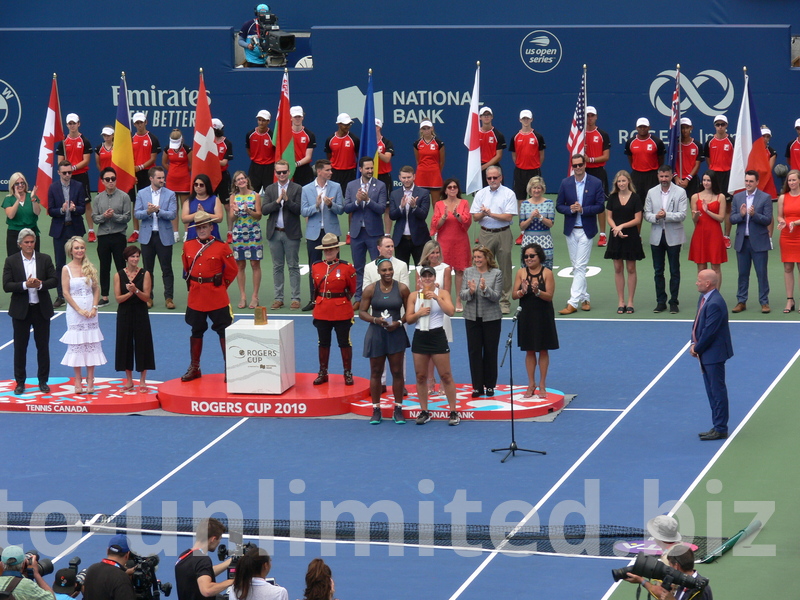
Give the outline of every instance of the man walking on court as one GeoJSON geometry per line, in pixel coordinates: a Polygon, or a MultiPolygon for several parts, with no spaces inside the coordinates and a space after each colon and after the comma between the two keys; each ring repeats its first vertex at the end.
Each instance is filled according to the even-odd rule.
{"type": "Polygon", "coordinates": [[[728,396],[725,378],[725,361],[733,356],[732,342],[729,329],[727,307],[725,302],[718,290],[718,276],[713,270],[707,269],[699,272],[696,284],[700,297],[697,314],[692,328],[690,354],[699,359],[701,369],[711,410],[713,427],[708,431],[699,434],[700,440],[706,441],[728,438],[728,396]]]}

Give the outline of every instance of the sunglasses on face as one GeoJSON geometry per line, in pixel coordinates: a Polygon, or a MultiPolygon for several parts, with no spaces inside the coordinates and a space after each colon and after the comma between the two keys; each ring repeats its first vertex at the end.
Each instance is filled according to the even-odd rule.
{"type": "Polygon", "coordinates": [[[103,180],[105,182],[114,182],[118,179],[115,177],[104,177],[103,180]]]}
{"type": "Polygon", "coordinates": [[[59,171],[60,175],[70,175],[73,173],[70,171],[59,171]]]}
{"type": "Polygon", "coordinates": [[[525,257],[523,258],[527,259],[531,259],[537,257],[537,255],[535,254],[527,254],[523,256],[525,257]]]}
{"type": "Polygon", "coordinates": [[[283,170],[281,171],[275,171],[276,175],[284,175],[289,173],[289,171],[287,170],[283,170]]]}
{"type": "Polygon", "coordinates": [[[194,187],[205,187],[205,184],[201,182],[195,182],[194,185],[194,187]]]}
{"type": "Polygon", "coordinates": [[[499,178],[499,176],[487,176],[486,179],[487,181],[491,181],[498,180],[499,178]]]}

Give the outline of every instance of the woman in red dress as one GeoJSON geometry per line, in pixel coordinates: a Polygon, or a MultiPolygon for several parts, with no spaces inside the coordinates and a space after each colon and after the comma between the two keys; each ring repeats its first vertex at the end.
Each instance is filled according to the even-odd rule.
{"type": "MultiPolygon", "coordinates": [[[[190,171],[191,171],[191,150],[184,142],[181,131],[176,128],[171,132],[168,150],[163,153],[162,164],[167,173],[166,182],[166,187],[174,192],[178,201],[178,214],[180,214],[183,203],[192,191],[190,171]]],[[[173,229],[176,243],[178,240],[179,231],[178,224],[178,215],[173,221],[173,229]]]]}
{"type": "MultiPolygon", "coordinates": [[[[460,290],[462,285],[464,270],[471,265],[471,248],[468,232],[471,222],[470,207],[466,200],[461,198],[460,184],[457,179],[450,178],[445,181],[441,189],[442,201],[435,204],[431,225],[430,234],[435,237],[442,249],[443,260],[452,267],[455,272],[455,282],[457,294],[460,290]]],[[[462,305],[460,297],[456,294],[456,312],[462,312],[462,305]]]]}
{"type": "Polygon", "coordinates": [[[787,175],[783,189],[778,201],[778,228],[780,232],[780,242],[781,260],[784,265],[784,276],[787,298],[787,303],[783,312],[787,314],[792,312],[796,306],[793,295],[794,283],[794,269],[796,264],[800,273],[800,171],[793,169],[787,175]]]}
{"type": "Polygon", "coordinates": [[[697,264],[698,272],[708,268],[708,263],[719,278],[717,289],[720,289],[722,280],[721,264],[728,261],[721,225],[725,221],[726,205],[724,198],[717,188],[716,179],[712,180],[709,174],[705,173],[702,178],[702,191],[693,195],[691,199],[692,218],[695,224],[695,228],[691,241],[689,251],[689,260],[697,264]]]}
{"type": "Polygon", "coordinates": [[[439,201],[442,182],[442,172],[445,160],[444,142],[437,137],[430,121],[423,120],[420,127],[420,137],[413,145],[415,158],[417,165],[415,181],[416,185],[426,188],[430,191],[431,200],[434,205],[439,201]]]}

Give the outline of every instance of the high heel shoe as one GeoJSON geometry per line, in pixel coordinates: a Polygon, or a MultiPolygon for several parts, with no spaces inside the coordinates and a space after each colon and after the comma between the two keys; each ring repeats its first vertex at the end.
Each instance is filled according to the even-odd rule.
{"type": "Polygon", "coordinates": [[[787,297],[787,301],[791,300],[791,307],[789,308],[785,308],[783,311],[784,314],[788,314],[794,311],[795,309],[795,302],[793,297],[787,297]]]}

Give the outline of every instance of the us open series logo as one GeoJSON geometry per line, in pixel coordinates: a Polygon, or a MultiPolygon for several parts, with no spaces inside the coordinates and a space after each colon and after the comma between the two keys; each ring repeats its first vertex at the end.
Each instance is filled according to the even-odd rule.
{"type": "Polygon", "coordinates": [[[520,46],[520,57],[527,68],[538,73],[545,73],[554,69],[559,64],[563,54],[561,43],[555,35],[548,31],[544,30],[536,30],[531,32],[524,37],[520,46]]]}

